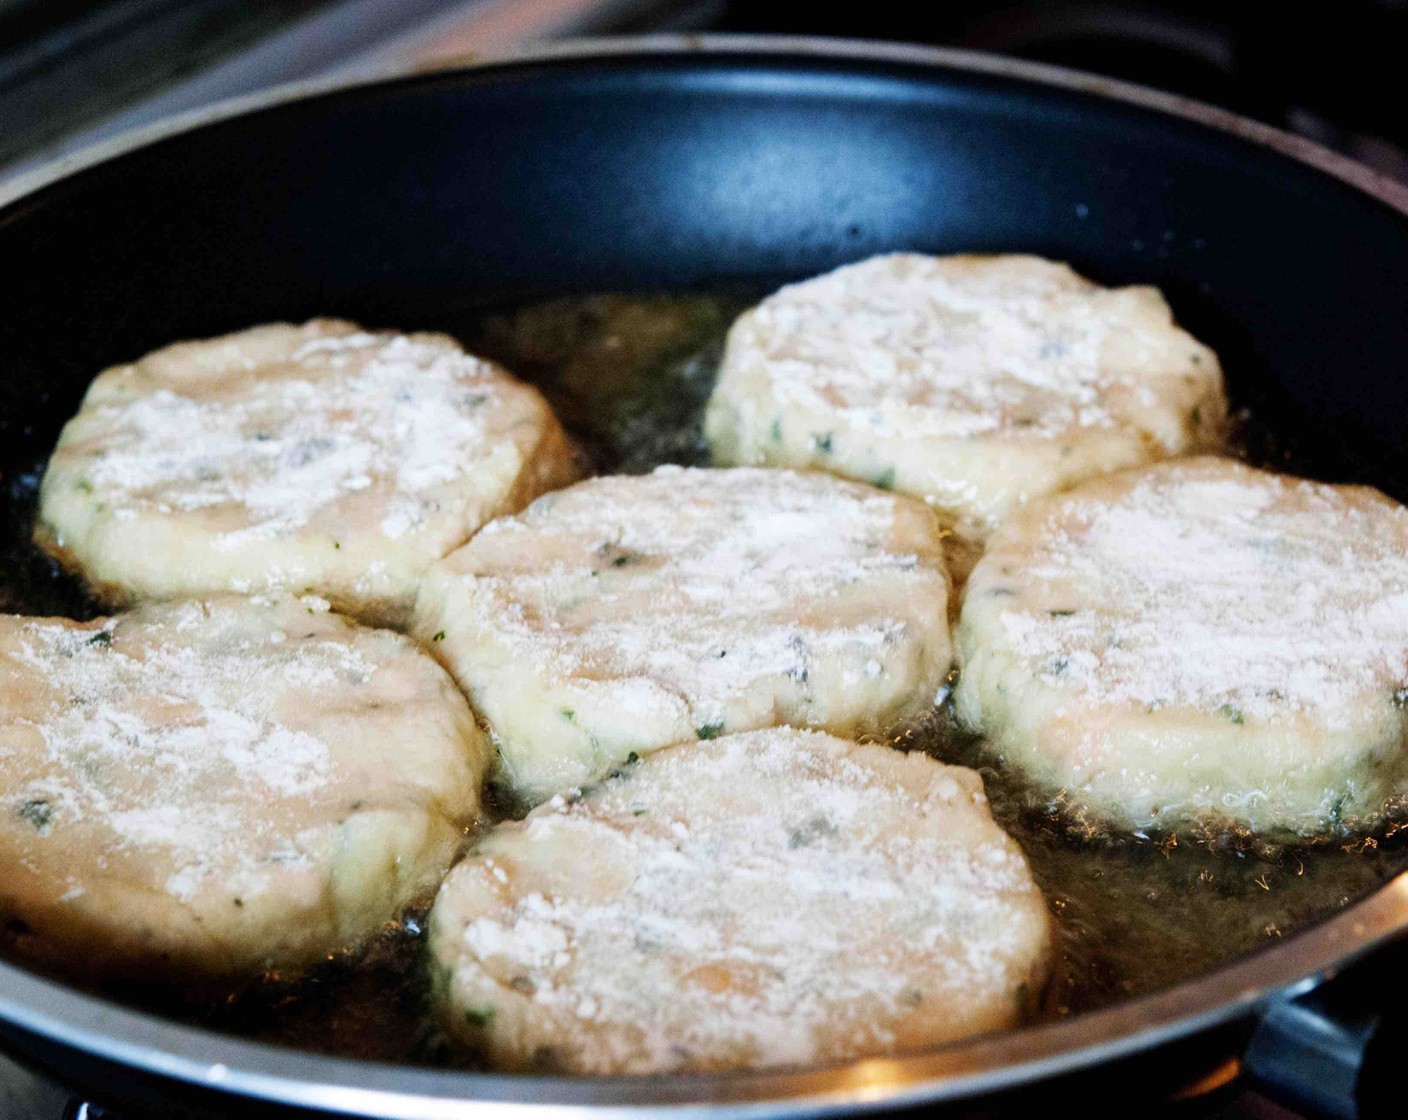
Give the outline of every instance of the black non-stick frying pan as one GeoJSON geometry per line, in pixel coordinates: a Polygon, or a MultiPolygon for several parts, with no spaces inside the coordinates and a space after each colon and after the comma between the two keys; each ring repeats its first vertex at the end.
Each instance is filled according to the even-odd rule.
{"type": "MultiPolygon", "coordinates": [[[[1408,497],[1408,193],[1298,140],[1203,107],[1048,68],[918,49],[708,39],[561,49],[507,64],[315,94],[295,89],[237,116],[221,111],[160,137],[117,144],[0,210],[0,469],[43,457],[95,370],[167,342],[273,320],[332,314],[406,328],[436,326],[443,309],[473,296],[515,299],[556,293],[765,283],[803,276],[882,250],[1029,251],[1067,260],[1098,281],[1160,284],[1184,323],[1221,353],[1236,390],[1301,442],[1301,462],[1323,477],[1369,481],[1408,497]]],[[[1326,1108],[1350,1108],[1368,1025],[1339,1015],[1344,990],[1324,986],[1318,1008],[1301,997],[1358,957],[1360,982],[1386,1011],[1408,988],[1383,948],[1408,927],[1408,878],[1399,878],[1319,925],[1194,982],[1102,1010],[913,1057],[811,1071],[666,1078],[569,1080],[394,1067],[266,1047],[155,1019],[0,964],[0,1040],[15,1053],[141,1115],[275,1114],[280,1106],[406,1118],[700,1112],[761,1116],[917,1106],[1041,1089],[1044,1107],[1111,1107],[1129,1085],[1154,1094],[1243,1052],[1257,1070],[1326,1108]]]]}

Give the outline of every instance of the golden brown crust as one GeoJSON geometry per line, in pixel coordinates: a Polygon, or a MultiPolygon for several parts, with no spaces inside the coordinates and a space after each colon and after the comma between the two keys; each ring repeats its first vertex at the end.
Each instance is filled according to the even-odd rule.
{"type": "Polygon", "coordinates": [[[0,877],[0,929],[17,955],[97,978],[253,977],[268,969],[295,973],[371,935],[408,903],[433,889],[460,849],[464,828],[474,817],[490,747],[452,681],[406,637],[353,625],[312,598],[227,596],[138,606],[132,612],[88,622],[0,615],[0,877]]]}
{"type": "Polygon", "coordinates": [[[582,463],[542,395],[496,365],[468,354],[448,335],[365,331],[340,320],[314,320],[300,326],[273,324],[214,339],[177,343],[100,374],[61,436],[41,484],[36,543],[83,579],[101,602],[110,605],[223,591],[316,593],[373,625],[404,626],[426,566],[462,544],[491,517],[515,511],[545,490],[579,478],[582,463]]]}
{"type": "Polygon", "coordinates": [[[1031,505],[997,531],[971,577],[956,635],[962,669],[955,695],[960,716],[1001,757],[1076,816],[1128,831],[1194,829],[1213,835],[1249,830],[1261,836],[1305,841],[1370,827],[1402,801],[1408,753],[1408,511],[1372,488],[1335,486],[1262,471],[1233,460],[1208,456],[1180,459],[1100,478],[1031,505]]]}
{"type": "Polygon", "coordinates": [[[437,998],[451,1034],[486,1052],[499,1068],[601,1074],[715,1070],[852,1060],[927,1049],[967,1035],[1013,1026],[1033,1010],[1048,982],[1054,945],[1051,919],[1019,848],[993,823],[977,773],[883,746],[852,744],[818,733],[776,729],[675,746],[647,757],[575,800],[561,798],[493,831],[447,880],[430,918],[437,998]]]}

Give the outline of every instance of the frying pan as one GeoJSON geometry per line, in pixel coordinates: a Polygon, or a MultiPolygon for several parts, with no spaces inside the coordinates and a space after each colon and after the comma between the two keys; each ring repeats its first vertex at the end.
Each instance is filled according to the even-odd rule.
{"type": "MultiPolygon", "coordinates": [[[[795,279],[884,249],[1030,251],[1069,261],[1097,281],[1158,283],[1184,323],[1221,352],[1237,392],[1304,442],[1302,460],[1323,477],[1372,481],[1403,498],[1408,421],[1408,192],[1307,143],[1200,105],[1061,70],[947,51],[800,41],[702,39],[579,44],[484,67],[332,90],[297,88],[119,142],[11,189],[0,212],[0,254],[8,289],[0,316],[0,456],[7,465],[45,455],[95,370],[177,338],[209,335],[269,319],[331,314],[406,328],[435,326],[444,309],[471,296],[511,297],[795,279]]],[[[138,1115],[279,1115],[281,1109],[409,1118],[694,1114],[766,1117],[1031,1099],[1111,1106],[1124,1086],[1159,1094],[1176,1081],[1227,1076],[1236,1057],[1307,1105],[1342,1114],[1376,1100],[1368,1087],[1394,1020],[1345,1014],[1388,1010],[1404,990],[1390,945],[1408,926],[1408,877],[1400,877],[1327,921],[1192,982],[1090,1013],[917,1056],[812,1070],[629,1079],[516,1077],[381,1065],[263,1046],[160,1020],[0,964],[0,1043],[20,1057],[138,1115]],[[1373,953],[1348,979],[1326,980],[1373,953]]]]}

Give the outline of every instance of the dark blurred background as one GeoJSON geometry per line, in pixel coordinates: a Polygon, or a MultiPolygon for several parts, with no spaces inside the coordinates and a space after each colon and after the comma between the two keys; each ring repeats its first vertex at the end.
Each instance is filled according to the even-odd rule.
{"type": "Polygon", "coordinates": [[[926,3],[793,4],[715,0],[135,0],[0,0],[0,178],[108,135],[219,99],[291,80],[337,74],[386,73],[508,53],[533,40],[589,34],[700,30],[810,34],[939,44],[1005,53],[1098,72],[1208,101],[1313,138],[1408,181],[1408,0],[1303,0],[1293,3],[1187,0],[1094,2],[950,0],[926,3]]]}

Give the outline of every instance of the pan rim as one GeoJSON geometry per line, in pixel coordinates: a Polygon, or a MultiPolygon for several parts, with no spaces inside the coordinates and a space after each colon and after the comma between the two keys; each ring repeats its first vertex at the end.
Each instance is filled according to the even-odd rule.
{"type": "MultiPolygon", "coordinates": [[[[0,961],[0,1016],[17,1032],[166,1079],[271,1102],[352,1115],[432,1119],[466,1115],[578,1113],[638,1115],[642,1112],[817,1115],[935,1103],[1013,1088],[1129,1055],[1246,1017],[1271,998],[1298,993],[1401,932],[1408,920],[1408,872],[1341,912],[1275,946],[1173,987],[1062,1021],[974,1039],[923,1054],[815,1069],[634,1078],[567,1078],[503,1075],[420,1068],[301,1052],[190,1027],[117,1005],[0,961]]],[[[668,35],[584,40],[542,45],[466,66],[414,75],[384,73],[294,83],[205,107],[99,143],[0,185],[0,213],[39,190],[111,159],[210,124],[318,96],[401,82],[436,79],[455,69],[477,73],[527,64],[668,56],[743,56],[907,64],[1008,78],[1130,104],[1227,133],[1317,169],[1408,217],[1408,188],[1309,141],[1199,102],[1063,68],[961,50],[843,40],[764,36],[668,35]]]]}
{"type": "Polygon", "coordinates": [[[498,55],[408,71],[395,65],[356,75],[337,75],[283,83],[251,94],[224,99],[129,130],[54,159],[0,183],[0,212],[53,184],[137,150],[205,126],[327,94],[338,94],[372,87],[429,80],[461,72],[474,73],[538,63],[581,61],[614,57],[765,56],[906,64],[980,74],[1080,93],[1182,119],[1264,147],[1330,175],[1408,217],[1408,185],[1311,140],[1199,100],[1084,71],[987,52],[884,41],[759,34],[663,33],[646,35],[587,37],[527,45],[498,55]]]}

